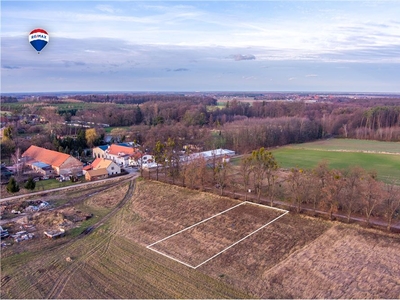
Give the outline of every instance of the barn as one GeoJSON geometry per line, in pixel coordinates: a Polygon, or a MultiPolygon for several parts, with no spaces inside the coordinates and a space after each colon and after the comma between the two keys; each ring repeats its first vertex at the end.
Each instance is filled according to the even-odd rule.
{"type": "Polygon", "coordinates": [[[27,165],[33,169],[37,169],[39,166],[43,166],[47,165],[51,167],[57,175],[68,177],[69,176],[82,176],[83,163],[78,160],[70,155],[47,149],[32,145],[21,155],[22,159],[27,165]]]}

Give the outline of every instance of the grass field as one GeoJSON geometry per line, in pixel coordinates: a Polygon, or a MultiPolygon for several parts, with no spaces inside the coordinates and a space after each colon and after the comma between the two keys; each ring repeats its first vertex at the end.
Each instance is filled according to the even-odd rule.
{"type": "MultiPolygon", "coordinates": [[[[400,236],[392,234],[387,234],[350,225],[335,223],[289,213],[195,270],[150,250],[146,246],[241,202],[235,200],[150,181],[139,181],[133,195],[114,216],[89,235],[73,239],[69,237],[57,240],[33,241],[32,247],[20,252],[17,247],[2,252],[1,277],[1,298],[196,298],[397,298],[400,293],[400,267],[397,260],[400,249],[400,236]]],[[[110,210],[126,195],[130,195],[125,184],[101,195],[96,195],[84,203],[85,207],[100,207],[104,202],[110,210]]],[[[263,207],[246,208],[243,226],[245,231],[249,217],[254,216],[255,223],[262,223],[269,214],[263,207]]],[[[200,230],[208,235],[227,231],[216,222],[200,230]]],[[[211,248],[221,244],[222,236],[215,239],[206,239],[211,248]]],[[[194,246],[180,243],[172,246],[189,252],[194,246]]],[[[232,225],[231,220],[239,220],[242,212],[237,211],[238,215],[230,214],[228,224],[232,225]]],[[[206,241],[200,236],[199,243],[206,241]]]]}
{"type": "Polygon", "coordinates": [[[359,166],[367,170],[376,171],[380,179],[384,181],[396,180],[400,178],[400,143],[382,142],[339,139],[332,139],[330,140],[286,146],[271,151],[282,168],[290,168],[294,167],[303,168],[312,168],[322,161],[326,160],[331,168],[342,169],[352,166],[359,166]]]}
{"type": "Polygon", "coordinates": [[[295,145],[291,145],[292,148],[303,149],[315,150],[336,151],[343,151],[358,152],[381,153],[400,154],[400,142],[386,142],[370,140],[344,139],[330,139],[326,140],[323,140],[295,145]]]}

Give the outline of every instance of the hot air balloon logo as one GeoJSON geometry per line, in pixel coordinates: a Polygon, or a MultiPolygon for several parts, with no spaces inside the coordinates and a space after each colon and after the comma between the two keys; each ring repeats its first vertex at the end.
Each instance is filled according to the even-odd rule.
{"type": "Polygon", "coordinates": [[[49,40],[49,36],[47,32],[45,30],[41,29],[35,29],[31,31],[29,35],[29,41],[31,45],[35,48],[38,53],[39,54],[42,49],[46,46],[49,40]]]}

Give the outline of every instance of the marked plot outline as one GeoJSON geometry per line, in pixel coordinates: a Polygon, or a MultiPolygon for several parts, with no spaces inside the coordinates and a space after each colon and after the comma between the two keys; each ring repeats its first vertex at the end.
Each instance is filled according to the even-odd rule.
{"type": "Polygon", "coordinates": [[[274,222],[288,213],[289,211],[268,206],[245,201],[179,231],[147,246],[147,248],[189,267],[195,269],[201,266],[264,228],[274,222]],[[255,210],[253,206],[258,206],[266,210],[255,210]],[[245,226],[250,227],[243,232],[239,232],[245,226]]]}

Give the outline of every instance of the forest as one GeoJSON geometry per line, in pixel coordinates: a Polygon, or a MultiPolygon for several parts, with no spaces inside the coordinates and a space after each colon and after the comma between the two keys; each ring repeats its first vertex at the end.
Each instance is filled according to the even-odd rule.
{"type": "Polygon", "coordinates": [[[31,144],[69,153],[78,157],[87,147],[108,142],[104,138],[109,135],[112,141],[135,141],[151,152],[157,141],[164,142],[169,138],[179,141],[181,145],[190,144],[204,150],[222,147],[244,154],[261,147],[272,147],[295,143],[301,143],[324,138],[337,137],[400,142],[400,98],[392,97],[369,97],[353,99],[353,97],[333,96],[321,98],[314,102],[281,100],[285,95],[254,96],[252,102],[234,100],[218,103],[217,97],[208,95],[160,94],[116,94],[114,95],[78,95],[68,98],[62,98],[55,96],[39,96],[35,98],[18,99],[6,95],[1,97],[2,124],[7,130],[2,139],[2,160],[10,158],[12,153],[19,147],[23,153],[31,144]],[[91,142],[86,139],[87,128],[67,126],[72,121],[92,124],[91,142]],[[107,123],[111,129],[106,131],[104,127],[97,125],[107,123]]]}

